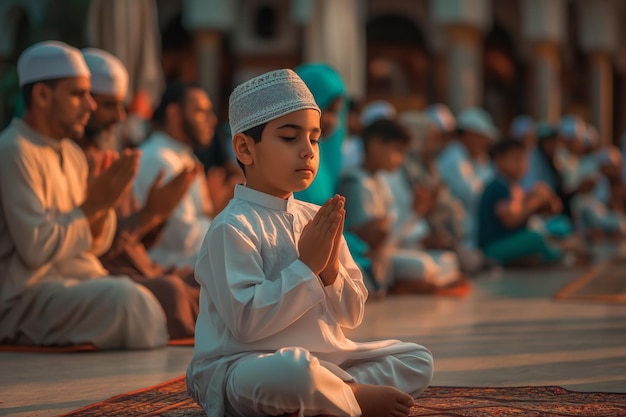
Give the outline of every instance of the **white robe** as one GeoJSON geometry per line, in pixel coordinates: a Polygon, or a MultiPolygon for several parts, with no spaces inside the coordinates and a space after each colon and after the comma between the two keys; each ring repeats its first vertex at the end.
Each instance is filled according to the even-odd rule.
{"type": "MultiPolygon", "coordinates": [[[[199,173],[165,224],[158,240],[149,250],[149,255],[154,261],[166,266],[193,266],[205,235],[212,220],[204,213],[212,209],[208,195],[208,187],[203,173],[199,173]]],[[[134,193],[141,206],[145,204],[153,183],[161,169],[165,170],[164,183],[169,181],[186,167],[191,168],[195,167],[199,162],[190,147],[176,141],[164,133],[156,131],[140,147],[142,152],[139,170],[133,186],[134,193]]]]}
{"type": "Polygon", "coordinates": [[[298,257],[297,243],[304,227],[314,216],[319,206],[292,199],[284,200],[241,186],[236,186],[234,198],[214,220],[205,239],[196,264],[196,280],[201,284],[200,311],[196,326],[194,356],[187,371],[187,384],[189,392],[203,407],[209,416],[223,416],[227,377],[233,365],[242,359],[258,353],[273,353],[282,348],[298,346],[305,349],[317,358],[323,366],[344,381],[352,378],[340,367],[346,364],[414,350],[417,345],[391,340],[367,343],[357,343],[345,338],[342,328],[353,328],[361,324],[367,294],[360,271],[352,259],[344,240],[340,252],[340,272],[334,284],[325,287],[320,280],[298,257]]]}
{"type": "Polygon", "coordinates": [[[457,141],[452,141],[445,149],[438,158],[437,164],[441,180],[445,183],[452,195],[460,201],[463,205],[467,214],[466,219],[465,232],[468,244],[475,246],[477,238],[476,221],[479,201],[485,186],[495,174],[490,163],[484,162],[476,162],[472,160],[464,145],[457,141]]]}
{"type": "Polygon", "coordinates": [[[58,141],[38,133],[20,119],[14,119],[11,124],[0,136],[0,322],[0,341],[7,341],[41,344],[66,344],[90,342],[101,348],[154,347],[166,343],[167,336],[163,312],[155,298],[144,288],[125,281],[126,278],[102,279],[108,274],[97,257],[108,249],[114,236],[116,223],[114,210],[109,211],[102,238],[99,244],[94,243],[87,218],[79,206],[85,201],[88,171],[87,161],[81,149],[69,138],[58,141]]]}
{"type": "Polygon", "coordinates": [[[375,176],[369,174],[360,168],[354,168],[343,173],[340,182],[339,192],[346,196],[346,227],[359,226],[378,218],[388,218],[392,225],[390,235],[379,258],[378,263],[387,270],[381,274],[387,282],[378,283],[384,288],[389,287],[395,279],[410,280],[422,280],[440,286],[444,286],[458,279],[460,271],[456,255],[450,251],[425,251],[417,249],[417,242],[421,241],[421,230],[405,218],[399,220],[398,213],[398,207],[395,203],[392,191],[382,173],[375,176]]]}

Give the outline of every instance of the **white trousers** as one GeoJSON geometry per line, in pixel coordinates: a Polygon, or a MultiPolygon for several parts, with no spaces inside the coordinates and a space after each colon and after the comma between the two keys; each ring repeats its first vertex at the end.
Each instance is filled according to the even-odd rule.
{"type": "Polygon", "coordinates": [[[397,249],[391,254],[393,272],[392,272],[394,279],[414,281],[424,281],[442,287],[453,282],[459,278],[460,272],[459,264],[456,254],[451,251],[437,251],[433,250],[425,251],[410,249],[397,249]]]}
{"type": "Polygon", "coordinates": [[[65,345],[91,343],[101,349],[138,349],[153,348],[165,345],[168,339],[165,315],[156,298],[144,287],[135,283],[126,277],[103,277],[86,280],[69,279],[60,281],[45,282],[25,291],[21,298],[6,317],[7,328],[0,332],[0,339],[7,338],[16,343],[43,345],[65,345]]]}
{"type": "Polygon", "coordinates": [[[352,381],[363,384],[382,385],[392,386],[415,397],[419,396],[428,386],[432,378],[433,368],[432,355],[426,348],[412,343],[415,349],[399,354],[382,356],[346,364],[342,367],[346,372],[331,364],[321,362],[305,349],[296,347],[279,349],[276,353],[255,355],[246,357],[231,365],[226,384],[226,416],[255,417],[275,416],[297,412],[299,416],[314,416],[324,414],[355,417],[361,415],[361,410],[350,387],[345,382],[352,381]]]}

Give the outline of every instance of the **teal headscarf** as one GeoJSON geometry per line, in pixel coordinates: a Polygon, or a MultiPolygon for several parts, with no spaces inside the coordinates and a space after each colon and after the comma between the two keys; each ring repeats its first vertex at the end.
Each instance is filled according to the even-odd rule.
{"type": "MultiPolygon", "coordinates": [[[[320,165],[315,180],[307,189],[295,194],[297,199],[321,205],[329,198],[333,196],[336,190],[342,163],[341,158],[341,150],[346,131],[346,107],[344,102],[335,131],[327,135],[323,132],[323,139],[320,144],[320,165]]],[[[336,98],[345,98],[347,94],[345,84],[336,70],[327,64],[319,63],[302,65],[294,70],[300,76],[312,93],[318,106],[324,111],[336,98]]]]}
{"type": "MultiPolygon", "coordinates": [[[[295,193],[295,197],[303,201],[321,205],[335,194],[339,180],[342,163],[341,156],[343,141],[346,135],[347,104],[345,99],[340,114],[336,129],[328,135],[323,134],[323,139],[320,143],[320,165],[315,179],[309,187],[305,190],[295,193]]],[[[344,83],[338,72],[329,65],[321,63],[304,64],[294,70],[301,77],[312,93],[318,106],[323,112],[336,98],[347,98],[347,91],[344,83]]],[[[362,270],[369,270],[372,262],[364,255],[368,249],[367,245],[354,234],[344,231],[344,236],[353,258],[362,270]]]]}

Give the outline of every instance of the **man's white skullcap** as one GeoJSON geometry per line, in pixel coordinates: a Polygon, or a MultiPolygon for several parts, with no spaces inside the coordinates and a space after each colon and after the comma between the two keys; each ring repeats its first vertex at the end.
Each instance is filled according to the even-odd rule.
{"type": "Polygon", "coordinates": [[[26,49],[19,57],[17,67],[20,87],[35,82],[71,77],[90,77],[90,72],[80,51],[77,49],[59,41],[45,41],[33,45],[26,49]]]}
{"type": "Polygon", "coordinates": [[[560,135],[567,139],[572,140],[576,140],[583,141],[585,133],[587,128],[585,123],[581,117],[576,115],[566,115],[561,118],[558,129],[560,135]]]}
{"type": "Polygon", "coordinates": [[[128,85],[129,77],[127,69],[119,59],[110,53],[100,49],[92,48],[88,48],[81,51],[88,67],[91,73],[91,92],[98,94],[114,95],[118,96],[121,95],[125,97],[128,91],[128,85]]]}
{"type": "Polygon", "coordinates": [[[426,112],[429,116],[434,121],[441,132],[453,132],[456,128],[456,121],[451,111],[446,105],[442,104],[434,104],[426,108],[426,112]]]}
{"type": "Polygon", "coordinates": [[[459,130],[474,132],[485,136],[493,141],[496,140],[498,134],[498,130],[495,126],[491,117],[484,109],[478,108],[469,108],[462,111],[457,118],[457,125],[459,130]]]}
{"type": "Polygon", "coordinates": [[[293,112],[305,109],[313,109],[321,113],[310,90],[298,75],[290,69],[280,69],[263,74],[248,81],[236,87],[229,97],[229,122],[232,135],[243,132],[293,112]]]}
{"type": "Polygon", "coordinates": [[[362,110],[361,115],[361,122],[363,127],[366,127],[381,119],[392,120],[396,118],[397,114],[396,108],[391,104],[385,101],[381,100],[377,100],[369,104],[362,110]]]}
{"type": "Polygon", "coordinates": [[[511,125],[510,134],[513,139],[522,139],[529,133],[535,130],[535,124],[533,120],[530,116],[526,115],[520,115],[515,117],[511,125]]]}

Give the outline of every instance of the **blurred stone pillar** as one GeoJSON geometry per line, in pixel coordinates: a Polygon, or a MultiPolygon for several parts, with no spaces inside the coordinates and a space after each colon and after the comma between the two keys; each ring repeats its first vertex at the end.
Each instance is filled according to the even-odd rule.
{"type": "Polygon", "coordinates": [[[562,99],[561,82],[561,68],[560,45],[555,42],[546,40],[532,42],[532,98],[531,102],[533,106],[531,113],[536,120],[542,120],[557,123],[561,116],[562,99]]]}
{"type": "Polygon", "coordinates": [[[316,0],[312,2],[298,0],[291,3],[297,7],[294,18],[304,19],[304,15],[309,18],[304,29],[304,62],[324,62],[334,67],[341,75],[351,96],[361,100],[365,95],[366,65],[366,53],[365,18],[363,6],[366,3],[359,0],[316,0]]]}
{"type": "Polygon", "coordinates": [[[522,13],[522,25],[524,37],[531,43],[532,86],[531,97],[532,108],[530,113],[538,120],[544,120],[553,123],[557,123],[561,115],[561,103],[562,99],[561,84],[561,63],[560,48],[564,35],[565,4],[563,0],[525,0],[520,2],[522,13]]]}
{"type": "Polygon", "coordinates": [[[446,36],[445,55],[447,71],[447,89],[448,103],[453,112],[457,113],[468,107],[482,106],[483,96],[483,81],[482,52],[483,38],[488,28],[491,24],[491,0],[430,0],[430,14],[434,21],[443,27],[446,36]]]}
{"type": "Polygon", "coordinates": [[[218,100],[220,96],[220,61],[223,32],[230,29],[235,24],[238,1],[229,0],[184,0],[182,9],[183,25],[192,32],[198,61],[198,82],[208,93],[212,100],[218,100]]]}
{"type": "Polygon", "coordinates": [[[580,43],[583,50],[588,54],[590,67],[591,122],[598,128],[603,145],[609,145],[613,143],[613,114],[614,110],[613,95],[613,55],[618,49],[618,21],[619,11],[617,2],[610,0],[595,0],[578,3],[581,18],[579,22],[580,43]]]}

